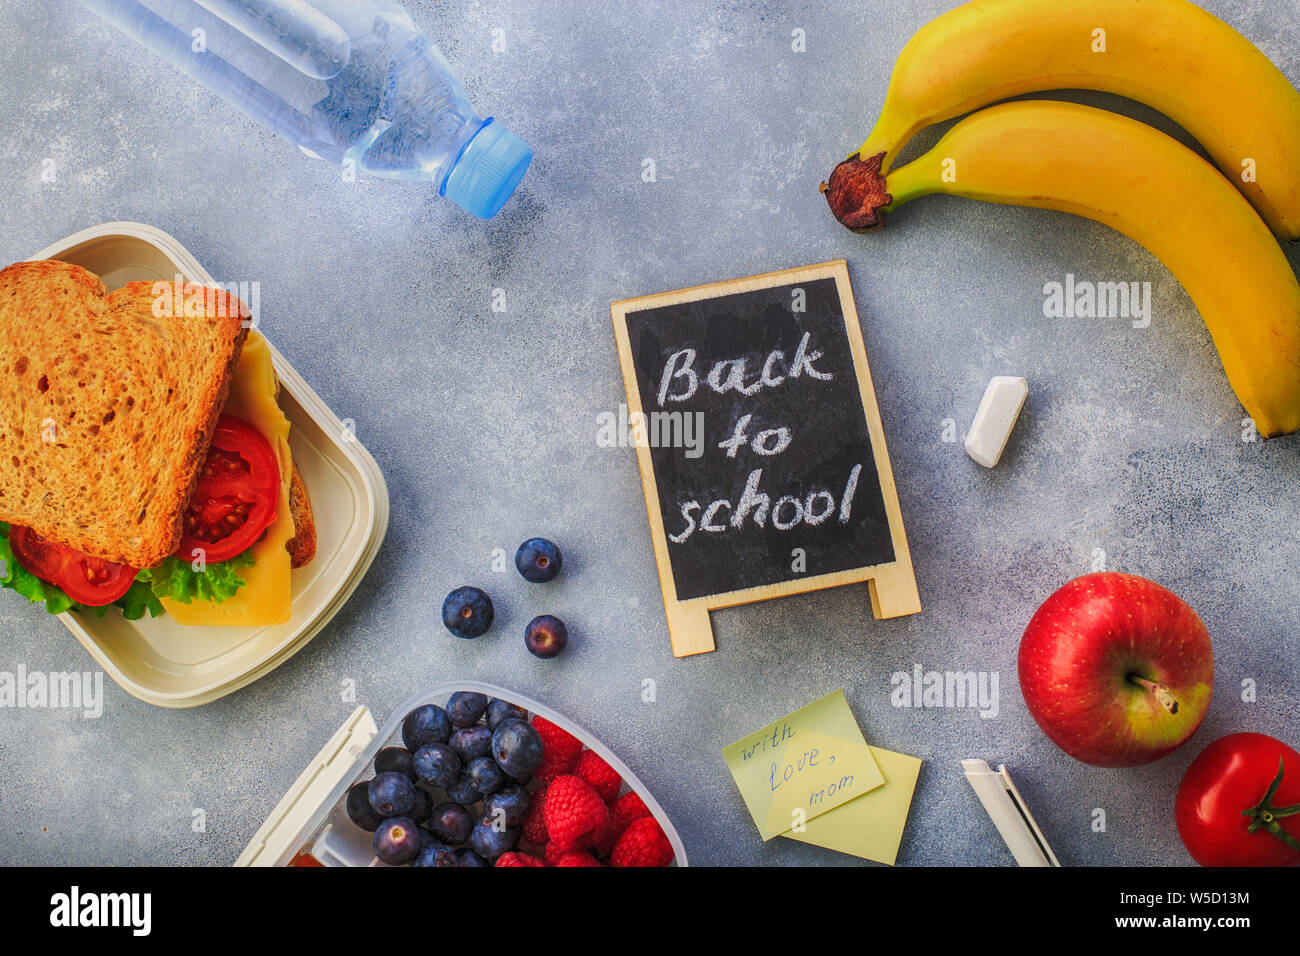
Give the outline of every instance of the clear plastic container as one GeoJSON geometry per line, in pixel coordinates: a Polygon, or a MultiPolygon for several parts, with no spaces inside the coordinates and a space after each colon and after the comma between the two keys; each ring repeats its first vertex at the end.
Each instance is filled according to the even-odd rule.
{"type": "Polygon", "coordinates": [[[513,691],[485,683],[470,681],[443,682],[407,701],[378,729],[366,707],[357,708],[285,795],[236,862],[235,866],[284,866],[303,853],[325,866],[382,867],[373,852],[373,834],[355,826],[345,813],[345,793],[355,783],[373,776],[373,757],[385,746],[402,746],[401,727],[407,713],[430,702],[444,707],[453,692],[475,692],[512,702],[566,730],[603,759],[623,780],[623,792],[635,791],[661,827],[675,852],[674,866],[687,866],[686,848],[662,808],[626,764],[591,733],[550,708],[513,691]]]}
{"type": "Polygon", "coordinates": [[[479,218],[492,219],[511,196],[531,163],[531,148],[499,123],[477,116],[461,84],[433,40],[416,26],[398,0],[81,0],[88,8],[307,154],[374,176],[435,183],[440,193],[479,218]]]}

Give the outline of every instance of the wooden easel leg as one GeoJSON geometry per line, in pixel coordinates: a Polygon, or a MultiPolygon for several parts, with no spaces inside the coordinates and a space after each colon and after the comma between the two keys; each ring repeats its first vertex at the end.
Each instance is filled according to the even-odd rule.
{"type": "Polygon", "coordinates": [[[914,614],[921,612],[921,604],[910,555],[904,555],[896,563],[868,582],[874,617],[879,620],[914,614]]]}
{"type": "Polygon", "coordinates": [[[697,602],[693,601],[666,606],[668,626],[674,657],[682,657],[715,651],[715,645],[708,608],[697,602]]]}

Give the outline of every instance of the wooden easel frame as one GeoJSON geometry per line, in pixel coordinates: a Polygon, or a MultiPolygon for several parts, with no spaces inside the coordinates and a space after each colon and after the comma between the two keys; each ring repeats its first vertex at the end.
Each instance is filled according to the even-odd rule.
{"type": "Polygon", "coordinates": [[[615,302],[611,309],[630,416],[643,411],[626,320],[631,312],[774,287],[829,278],[836,282],[896,560],[892,562],[678,601],[650,447],[642,443],[636,448],[673,653],[676,658],[715,650],[709,611],[848,584],[868,582],[874,618],[883,619],[919,613],[921,606],[893,474],[845,259],[805,267],[778,271],[745,278],[615,302]]]}

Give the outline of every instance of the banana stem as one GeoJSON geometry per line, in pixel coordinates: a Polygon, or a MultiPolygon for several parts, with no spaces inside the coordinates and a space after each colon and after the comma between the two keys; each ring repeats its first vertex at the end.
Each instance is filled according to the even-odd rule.
{"type": "Polygon", "coordinates": [[[927,155],[891,172],[887,176],[880,171],[887,155],[877,153],[864,158],[857,153],[837,166],[828,182],[823,182],[820,188],[838,222],[856,232],[869,232],[885,227],[885,214],[912,200],[939,190],[940,184],[936,177],[925,172],[933,166],[927,155]]]}
{"type": "Polygon", "coordinates": [[[928,154],[890,172],[886,179],[886,187],[892,202],[882,211],[891,212],[913,200],[938,192],[941,184],[932,172],[933,162],[928,154]]]}
{"type": "Polygon", "coordinates": [[[924,124],[916,121],[913,112],[891,104],[887,96],[882,112],[875,126],[864,143],[853,155],[860,157],[882,156],[880,171],[882,175],[888,174],[899,150],[908,143],[924,124]]]}
{"type": "Polygon", "coordinates": [[[862,147],[834,169],[828,181],[821,183],[820,188],[837,220],[853,231],[868,232],[884,227],[881,211],[892,202],[885,180],[895,149],[906,143],[916,131],[914,123],[897,110],[891,110],[887,101],[885,111],[862,147]]]}

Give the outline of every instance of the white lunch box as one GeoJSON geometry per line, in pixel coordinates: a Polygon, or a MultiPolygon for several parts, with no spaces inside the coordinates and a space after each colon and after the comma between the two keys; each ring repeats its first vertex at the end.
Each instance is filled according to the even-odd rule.
{"type": "Polygon", "coordinates": [[[402,746],[401,727],[407,713],[430,702],[444,707],[453,692],[475,692],[509,701],[561,727],[597,754],[623,778],[623,792],[635,790],[658,823],[675,851],[674,866],[687,866],[687,857],[681,839],[661,807],[628,767],[589,732],[549,708],[516,693],[490,684],[468,681],[444,682],[409,700],[379,730],[367,708],[358,707],[295,782],[237,860],[235,866],[287,866],[302,854],[325,866],[385,866],[373,854],[373,834],[353,824],[345,810],[346,793],[353,784],[373,776],[373,759],[382,747],[402,746]]]}
{"type": "MultiPolygon", "coordinates": [[[[264,627],[185,627],[166,616],[129,621],[111,610],[101,618],[90,613],[68,612],[58,616],[112,679],[137,698],[159,706],[179,708],[205,704],[245,686],[279,666],[319,633],[354,591],[376,555],[388,527],[389,500],[385,482],[373,457],[268,341],[280,389],[279,403],[291,424],[290,447],[312,500],[317,530],[317,554],[310,564],[292,573],[292,612],[288,623],[264,627]]],[[[77,264],[100,276],[110,291],[130,281],[173,281],[178,275],[188,282],[211,285],[214,280],[176,239],[155,228],[137,223],[116,222],[85,229],[35,254],[32,259],[55,259],[77,264]]]]}

